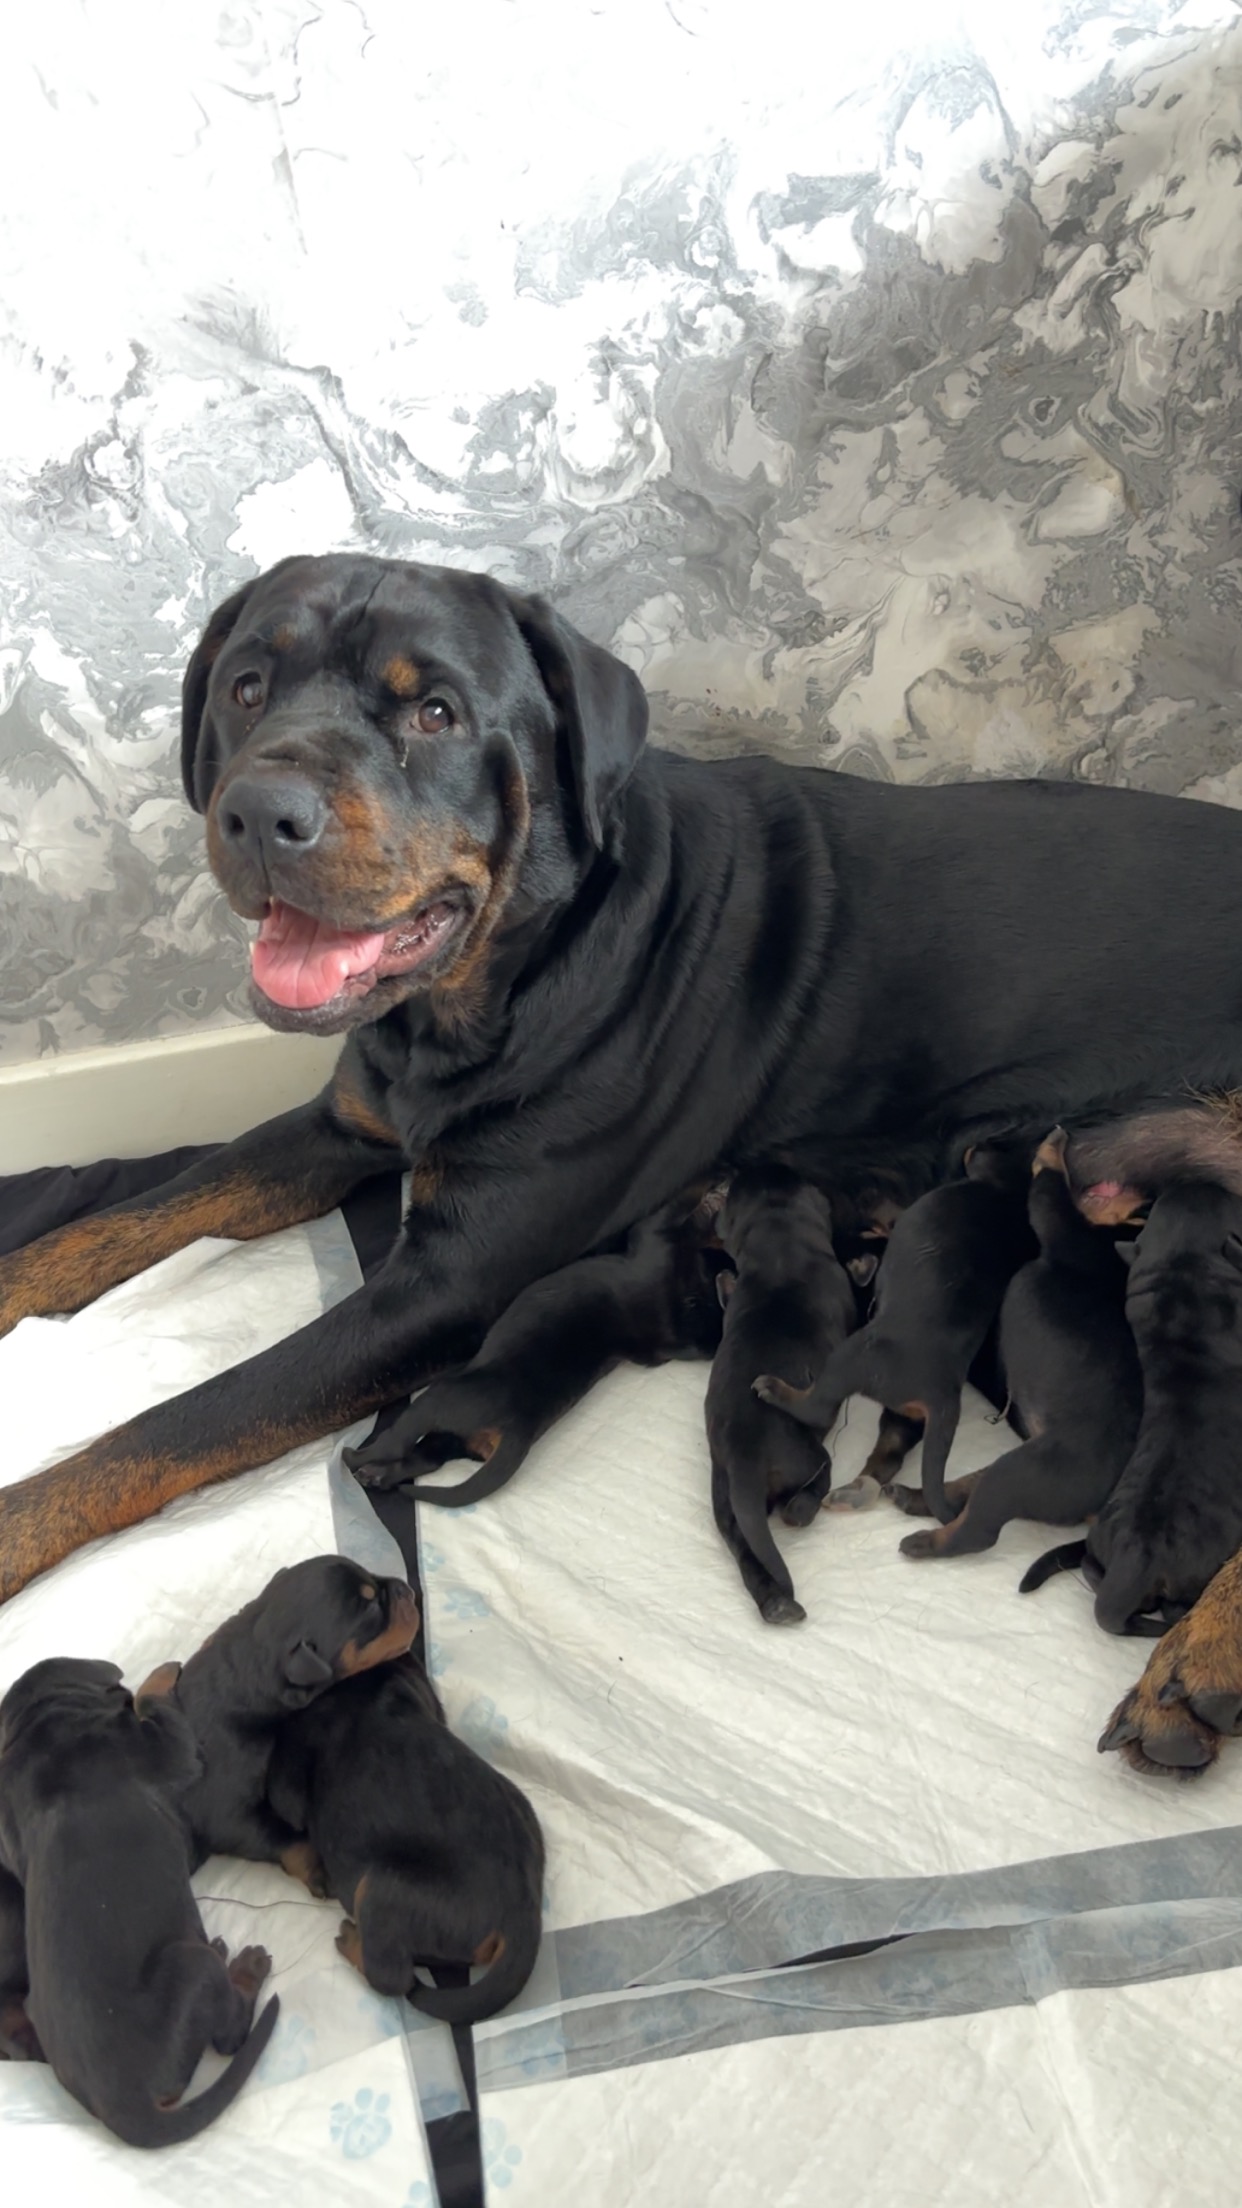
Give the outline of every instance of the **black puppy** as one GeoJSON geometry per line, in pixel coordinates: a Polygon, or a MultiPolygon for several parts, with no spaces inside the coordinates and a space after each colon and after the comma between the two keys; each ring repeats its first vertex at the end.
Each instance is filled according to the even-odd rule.
{"type": "Polygon", "coordinates": [[[756,1401],[753,1376],[775,1361],[810,1375],[858,1322],[852,1285],[834,1250],[828,1198],[781,1166],[743,1170],[733,1181],[719,1219],[719,1236],[737,1271],[720,1275],[719,1289],[726,1308],[723,1338],[712,1367],[704,1406],[712,1470],[712,1505],[716,1523],[739,1566],[743,1583],[768,1623],[795,1623],[806,1617],[768,1524],[768,1515],[778,1504],[788,1525],[807,1525],[820,1507],[831,1479],[831,1464],[820,1437],[756,1401]]]}
{"type": "Polygon", "coordinates": [[[478,1354],[461,1373],[434,1382],[390,1428],[343,1457],[364,1485],[387,1488],[413,1480],[461,1454],[482,1461],[485,1469],[454,1486],[411,1486],[415,1499],[450,1508],[462,1508],[494,1493],[516,1474],[535,1442],[623,1358],[643,1366],[713,1354],[721,1339],[722,1317],[715,1286],[721,1255],[704,1244],[713,1223],[702,1208],[689,1213],[684,1201],[663,1208],[631,1229],[620,1251],[592,1256],[548,1276],[521,1293],[488,1333],[478,1354]]]}
{"type": "Polygon", "coordinates": [[[960,1416],[961,1391],[1014,1273],[1036,1249],[1026,1215],[1027,1173],[1010,1152],[983,1145],[969,1155],[967,1178],[933,1191],[905,1210],[893,1225],[878,1278],[874,1316],[862,1330],[835,1350],[811,1386],[800,1387],[760,1367],[756,1393],[820,1434],[830,1429],[849,1395],[862,1394],[909,1421],[924,1421],[922,1488],[932,1512],[944,1522],[956,1514],[945,1498],[944,1472],[960,1416]]]}
{"type": "Polygon", "coordinates": [[[411,1654],[335,1687],[282,1727],[268,1782],[271,1811],[283,1822],[307,1833],[322,1866],[324,1886],[349,1912],[336,1946],[378,1992],[409,1999],[428,2015],[459,2025],[483,2021],[515,1999],[534,1967],[540,1940],[544,1846],[536,1815],[523,1794],[448,1730],[439,1700],[417,1658],[411,1654]],[[487,1965],[483,1979],[458,1989],[429,1988],[415,1977],[415,1966],[464,1966],[487,1965]]]}
{"type": "Polygon", "coordinates": [[[276,1820],[266,1802],[268,1766],[280,1723],[334,1683],[405,1653],[417,1632],[419,1619],[414,1596],[404,1581],[376,1577],[341,1556],[316,1557],[279,1571],[256,1598],[221,1625],[184,1665],[162,1665],[138,1690],[138,1709],[167,1696],[186,1721],[202,1755],[203,1772],[178,1803],[191,1833],[195,1866],[212,1853],[228,1853],[254,1861],[280,1861],[289,1872],[309,1884],[307,1853],[297,1834],[276,1820]]]}
{"type": "Polygon", "coordinates": [[[272,1966],[263,1948],[245,1948],[229,1964],[223,1942],[207,1940],[190,1886],[187,1845],[175,1798],[198,1773],[199,1759],[189,1727],[174,1708],[157,1706],[142,1718],[113,1664],[53,1658],[28,1670],[0,1703],[0,1858],[24,1890],[29,1986],[25,2007],[40,2050],[68,2091],[127,2144],[150,2148],[194,2138],[235,2099],[271,2036],[280,2006],[275,1997],[251,2031],[257,1992],[272,1966]],[[220,2077],[186,2106],[174,2109],[208,2046],[235,2057],[220,2077]]]}
{"type": "Polygon", "coordinates": [[[24,1926],[24,1897],[20,1883],[7,1871],[0,1867],[0,2057],[13,2060],[39,2060],[42,2056],[25,2005],[29,1985],[24,1926]]]}
{"type": "Polygon", "coordinates": [[[1156,1637],[1186,1614],[1215,1574],[1242,1544],[1242,1197],[1203,1183],[1173,1186],[1157,1199],[1137,1241],[1126,1295],[1126,1314],[1137,1344],[1143,1383],[1143,1412],[1133,1455],[1086,1539],[1052,1550],[1031,1566],[1020,1584],[1022,1593],[1038,1588],[1054,1571],[1083,1565],[1095,1589],[1095,1619],[1106,1631],[1156,1637]]]}
{"type": "MultiPolygon", "coordinates": [[[[1101,1509],[1132,1453],[1142,1408],[1142,1382],[1134,1339],[1125,1314],[1127,1271],[1108,1232],[1087,1222],[1073,1200],[1066,1177],[1064,1132],[1058,1129],[1037,1154],[1027,1211],[1041,1254],[1017,1273],[1006,1292],[1000,1318],[1000,1353],[1013,1420],[1024,1441],[978,1472],[948,1483],[946,1494],[960,1512],[951,1524],[908,1535],[899,1546],[912,1557],[953,1556],[991,1548],[1004,1525],[1015,1516],[1071,1525],[1101,1509]]],[[[919,1489],[892,1487],[891,1499],[909,1514],[923,1514],[927,1508],[919,1489]]]]}

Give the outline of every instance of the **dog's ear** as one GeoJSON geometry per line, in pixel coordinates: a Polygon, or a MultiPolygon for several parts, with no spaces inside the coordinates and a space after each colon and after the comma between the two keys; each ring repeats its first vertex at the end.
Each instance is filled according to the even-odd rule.
{"type": "Polygon", "coordinates": [[[333,1668],[310,1642],[304,1639],[294,1645],[286,1654],[283,1667],[285,1679],[290,1685],[301,1688],[321,1687],[331,1682],[334,1676],[333,1668]]]}
{"type": "Polygon", "coordinates": [[[215,609],[188,663],[182,683],[181,726],[181,772],[184,791],[192,810],[204,813],[222,766],[215,727],[206,714],[207,693],[212,667],[243,611],[256,583],[250,582],[215,609]]]}
{"type": "Polygon", "coordinates": [[[509,596],[514,617],[557,714],[559,741],[585,833],[594,849],[603,849],[608,813],[632,772],[646,738],[649,714],[646,696],[638,677],[610,652],[588,641],[540,597],[509,596]]]}

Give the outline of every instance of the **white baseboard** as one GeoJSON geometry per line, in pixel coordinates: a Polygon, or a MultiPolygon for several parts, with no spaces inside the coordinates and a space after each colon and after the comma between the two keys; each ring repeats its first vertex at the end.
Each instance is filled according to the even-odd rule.
{"type": "Polygon", "coordinates": [[[344,1039],[281,1035],[254,1023],[136,1044],[48,1057],[24,1066],[0,1067],[0,1175],[22,1172],[46,1165],[83,1165],[99,1159],[151,1156],[178,1146],[226,1140],[316,1095],[328,1081],[344,1039]]]}

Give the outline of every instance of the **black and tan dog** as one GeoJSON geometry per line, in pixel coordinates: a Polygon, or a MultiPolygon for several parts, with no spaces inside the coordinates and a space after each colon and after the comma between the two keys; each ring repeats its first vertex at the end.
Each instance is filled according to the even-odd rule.
{"type": "Polygon", "coordinates": [[[743,1583],[767,1623],[798,1623],[806,1614],[767,1522],[778,1506],[787,1525],[809,1525],[828,1491],[832,1466],[821,1437],[759,1402],[752,1385],[756,1371],[778,1359],[787,1370],[813,1373],[857,1322],[852,1282],[834,1252],[831,1208],[825,1195],[780,1166],[740,1172],[731,1185],[719,1218],[719,1237],[736,1270],[719,1275],[725,1310],[724,1334],[709,1377],[705,1408],[715,1521],[738,1565],[743,1583]]]}
{"type": "MultiPolygon", "coordinates": [[[[1134,1450],[1142,1407],[1142,1381],[1135,1341],[1125,1314],[1127,1271],[1108,1232],[1087,1222],[1072,1198],[1065,1173],[1063,1131],[1057,1131],[1037,1154],[1027,1211],[1040,1251],[1011,1281],[1001,1310],[999,1348],[1013,1422],[1024,1439],[992,1464],[946,1486],[947,1498],[959,1511],[951,1523],[908,1535],[899,1546],[913,1557],[955,1556],[993,1547],[1003,1526],[1016,1517],[1070,1525],[1096,1513],[1106,1501],[1134,1450]]],[[[926,1510],[920,1490],[894,1486],[889,1493],[900,1508],[916,1516],[926,1510]]]]}
{"type": "Polygon", "coordinates": [[[440,1703],[421,1663],[411,1654],[333,1688],[282,1727],[269,1782],[270,1811],[282,1822],[307,1834],[322,1869],[322,1884],[349,1912],[336,1945],[379,1993],[407,1997],[424,2013],[450,2023],[477,2023],[514,2000],[534,1969],[540,1941],[544,1847],[536,1815],[522,1792],[449,1731],[440,1703]],[[475,1984],[451,1989],[427,1987],[416,1976],[416,1967],[473,1966],[487,1966],[475,1984]]]}
{"type": "Polygon", "coordinates": [[[127,2144],[150,2149],[192,2139],[232,2103],[271,2037],[280,2005],[274,1997],[251,2030],[257,1993],[271,1966],[263,1948],[246,1948],[229,1961],[222,1942],[208,1940],[190,1887],[187,1846],[177,1801],[200,1768],[193,1735],[176,1710],[158,1705],[141,1719],[115,1665],[54,1658],[27,1671],[0,1703],[0,1858],[22,1888],[29,1988],[23,2005],[39,2051],[69,2092],[127,2144]],[[234,2057],[227,2070],[192,2101],[176,2107],[208,2047],[234,2057]]]}
{"type": "Polygon", "coordinates": [[[1242,1197],[1206,1183],[1171,1187],[1156,1201],[1137,1241],[1127,1289],[1126,1313],[1136,1341],[1144,1385],[1142,1416],[1133,1455],[1084,1541],[1054,1549],[1030,1568],[1020,1584],[1024,1593],[1040,1586],[1054,1571],[1083,1565],[1095,1590],[1095,1618],[1107,1632],[1158,1635],[1183,1616],[1242,1543],[1242,1203],[1242,1197]]]}
{"type": "Polygon", "coordinates": [[[408,1650],[419,1627],[418,1609],[410,1588],[402,1580],[379,1578],[340,1556],[320,1556],[279,1571],[257,1597],[222,1624],[184,1665],[162,1665],[137,1692],[140,1711],[169,1702],[186,1723],[202,1757],[202,1773],[180,1796],[179,1807],[190,1832],[195,1865],[214,1852],[281,1864],[294,1876],[310,1884],[307,1853],[300,1836],[275,1819],[267,1803],[268,1767],[280,1725],[332,1685],[387,1662],[408,1650]]]}
{"type": "Polygon", "coordinates": [[[626,1236],[623,1249],[586,1258],[525,1290],[489,1332],[476,1358],[458,1375],[433,1382],[401,1419],[375,1439],[344,1453],[346,1463],[366,1486],[389,1487],[416,1480],[460,1454],[482,1461],[484,1469],[453,1486],[411,1485],[407,1490],[415,1499],[449,1508],[461,1508],[493,1494],[516,1474],[537,1440],[621,1360],[652,1366],[677,1358],[711,1357],[721,1340],[722,1316],[716,1288],[721,1254],[705,1246],[715,1222],[704,1212],[680,1202],[641,1222],[626,1236]]]}
{"type": "Polygon", "coordinates": [[[705,763],[646,746],[647,704],[637,677],[543,602],[469,573],[346,555],[288,560],[241,588],[212,614],[182,688],[184,787],[206,822],[208,859],[234,910],[255,922],[254,1006],[269,1025],[349,1035],[335,1079],[320,1100],[248,1134],[155,1193],[65,1228],[0,1262],[0,1329],[30,1314],[69,1312],[202,1234],[253,1237],[326,1212],[366,1176],[409,1165],[412,1203],[387,1265],[311,1326],[0,1493],[0,1599],[86,1541],[393,1401],[470,1357],[512,1298],[720,1169],[777,1157],[824,1185],[900,1164],[930,1188],[966,1144],[1021,1122],[1080,1124],[1242,1081],[1242,819],[1228,809],[1128,791],[1043,782],[900,786],[748,756],[705,763]]]}
{"type": "Polygon", "coordinates": [[[944,1473],[960,1416],[962,1388],[998,1312],[1009,1281],[1035,1248],[1027,1218],[1024,1177],[1011,1153],[981,1145],[969,1158],[968,1177],[927,1194],[899,1216],[892,1229],[877,1282],[874,1315],[863,1329],[837,1348],[808,1386],[760,1366],[755,1385],[758,1395],[820,1434],[831,1428],[848,1397],[861,1394],[909,1421],[923,1421],[922,1486],[927,1505],[942,1522],[957,1514],[945,1496],[944,1473]]]}

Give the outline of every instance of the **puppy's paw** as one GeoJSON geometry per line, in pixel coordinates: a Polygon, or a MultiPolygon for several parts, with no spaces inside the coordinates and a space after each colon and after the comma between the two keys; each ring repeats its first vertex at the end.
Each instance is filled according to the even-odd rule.
{"type": "Polygon", "coordinates": [[[348,1963],[365,1976],[360,1930],[353,1920],[347,1918],[342,1921],[334,1943],[337,1950],[348,1963]]]}
{"type": "Polygon", "coordinates": [[[1161,1637],[1141,1679],[1116,1708],[1098,1743],[1100,1752],[1119,1751],[1134,1770],[1151,1774],[1195,1776],[1217,1760],[1223,1739],[1242,1733],[1242,1553],[1223,1567],[1185,1618],[1161,1637]]]}
{"type": "Polygon", "coordinates": [[[268,1951],[261,1946],[255,1945],[240,1949],[228,1965],[228,1975],[232,1983],[244,1994],[256,1995],[272,1970],[272,1959],[268,1951]]]}
{"type": "Polygon", "coordinates": [[[804,1608],[794,1596],[778,1593],[766,1598],[761,1607],[761,1614],[766,1623],[776,1625],[789,1625],[804,1621],[807,1614],[804,1608]]]}
{"type": "Polygon", "coordinates": [[[904,1514],[922,1517],[932,1516],[931,1509],[925,1498],[922,1488],[895,1483],[888,1490],[889,1496],[895,1507],[904,1514]]]}
{"type": "Polygon", "coordinates": [[[317,1899],[327,1898],[329,1893],[324,1866],[311,1842],[306,1839],[299,1839],[282,1849],[279,1860],[287,1875],[304,1885],[310,1894],[317,1899]]]}
{"type": "Polygon", "coordinates": [[[870,1475],[863,1472],[852,1481],[830,1491],[822,1506],[828,1511],[855,1512],[871,1508],[884,1491],[880,1482],[870,1475]]]}
{"type": "Polygon", "coordinates": [[[921,1559],[938,1556],[941,1552],[940,1545],[937,1540],[937,1531],[943,1529],[930,1529],[916,1532],[904,1537],[899,1544],[900,1553],[912,1558],[921,1559]]]}
{"type": "Polygon", "coordinates": [[[800,1405],[808,1391],[795,1389],[788,1383],[776,1376],[765,1374],[760,1376],[752,1383],[754,1393],[766,1403],[787,1409],[793,1409],[800,1405]]]}
{"type": "Polygon", "coordinates": [[[819,1495],[813,1489],[809,1488],[792,1495],[782,1506],[780,1515],[784,1523],[793,1528],[804,1528],[816,1518],[821,1507],[819,1495]]]}
{"type": "Polygon", "coordinates": [[[1068,1169],[1066,1160],[1067,1134],[1065,1129],[1059,1125],[1052,1129],[1036,1151],[1032,1164],[1032,1176],[1043,1170],[1053,1170],[1068,1180],[1068,1169]]]}

